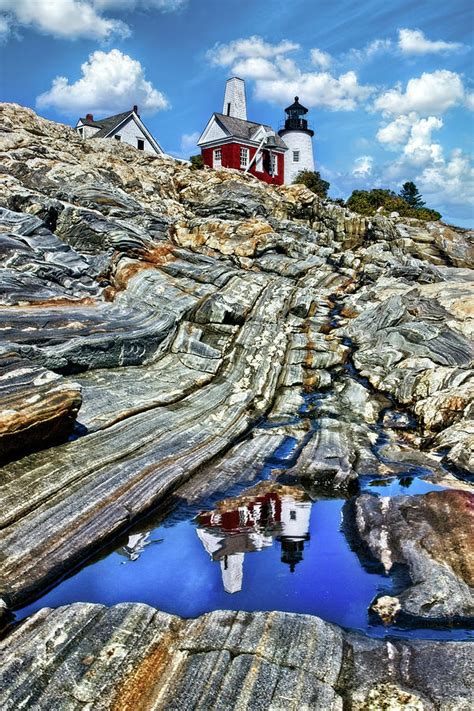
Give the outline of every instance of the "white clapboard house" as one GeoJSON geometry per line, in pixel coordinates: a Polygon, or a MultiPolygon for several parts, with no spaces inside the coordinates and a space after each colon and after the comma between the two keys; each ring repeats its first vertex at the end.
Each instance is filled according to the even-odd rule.
{"type": "Polygon", "coordinates": [[[155,139],[142,121],[138,112],[138,108],[135,104],[132,109],[106,118],[95,120],[93,114],[88,113],[84,118],[80,118],[77,123],[76,128],[78,132],[84,139],[93,138],[108,138],[126,143],[138,149],[148,153],[163,155],[164,151],[156,139],[155,139]]]}

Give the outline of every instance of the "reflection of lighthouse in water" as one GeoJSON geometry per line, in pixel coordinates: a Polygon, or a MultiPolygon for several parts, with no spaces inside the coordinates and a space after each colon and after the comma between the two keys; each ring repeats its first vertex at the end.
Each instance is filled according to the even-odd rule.
{"type": "Polygon", "coordinates": [[[312,501],[296,501],[290,496],[286,496],[282,498],[281,523],[281,533],[277,536],[277,540],[281,543],[281,561],[290,565],[290,572],[294,572],[296,564],[303,559],[304,546],[305,542],[309,540],[310,536],[309,532],[311,508],[312,501]]]}
{"type": "Polygon", "coordinates": [[[281,561],[290,565],[290,570],[294,572],[296,564],[302,560],[305,542],[309,540],[310,515],[312,503],[301,489],[263,482],[238,497],[220,502],[217,509],[211,512],[205,512],[196,517],[200,525],[196,533],[212,560],[220,562],[222,580],[225,591],[231,593],[241,591],[243,583],[243,565],[245,553],[259,551],[272,545],[275,539],[281,543],[281,561]]]}

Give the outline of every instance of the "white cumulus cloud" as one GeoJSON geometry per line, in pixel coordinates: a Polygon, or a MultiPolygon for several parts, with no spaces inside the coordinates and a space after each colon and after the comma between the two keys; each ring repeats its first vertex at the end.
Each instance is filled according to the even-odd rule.
{"type": "Polygon", "coordinates": [[[363,155],[355,159],[353,168],[352,173],[353,176],[359,178],[365,178],[369,176],[372,172],[373,166],[373,158],[368,155],[363,155]]]}
{"type": "Polygon", "coordinates": [[[422,165],[432,162],[435,163],[443,160],[443,151],[440,144],[432,142],[432,131],[440,129],[443,125],[443,120],[432,116],[427,118],[422,118],[415,122],[411,128],[410,135],[406,144],[403,150],[403,154],[406,159],[415,164],[422,165]]]}
{"type": "Polygon", "coordinates": [[[258,36],[250,36],[252,37],[238,39],[226,44],[217,43],[214,47],[207,52],[207,58],[215,65],[226,67],[232,65],[237,59],[252,58],[264,58],[268,59],[279,55],[283,55],[299,48],[299,44],[287,40],[283,40],[275,45],[267,42],[258,36]]]}
{"type": "Polygon", "coordinates": [[[323,70],[328,69],[332,62],[332,58],[330,54],[317,48],[312,49],[310,54],[312,63],[319,68],[323,70]]]}
{"type": "Polygon", "coordinates": [[[439,40],[435,41],[429,40],[422,31],[418,30],[404,29],[399,29],[398,47],[403,54],[420,55],[431,53],[439,53],[455,51],[459,50],[463,46],[459,43],[451,42],[447,42],[439,40]]]}
{"type": "Polygon", "coordinates": [[[81,65],[82,77],[72,84],[65,76],[59,76],[54,79],[51,88],[36,99],[38,108],[52,107],[67,115],[75,115],[88,112],[100,114],[117,113],[126,110],[136,104],[142,113],[152,113],[168,107],[168,102],[164,94],[157,90],[145,77],[145,73],[141,63],[116,49],[109,52],[96,51],[89,56],[88,61],[81,65]]]}
{"type": "Polygon", "coordinates": [[[405,143],[409,135],[412,126],[418,117],[416,113],[412,112],[411,114],[399,116],[394,120],[379,129],[376,135],[378,141],[383,144],[387,149],[395,150],[405,143]]]}
{"type": "Polygon", "coordinates": [[[235,75],[251,79],[264,79],[273,78],[278,75],[278,71],[274,64],[266,58],[260,57],[246,57],[236,62],[233,66],[232,71],[235,75]]]}
{"type": "MultiPolygon", "coordinates": [[[[213,64],[224,67],[229,67],[233,74],[255,81],[255,97],[260,100],[280,104],[291,102],[295,95],[301,96],[302,103],[310,107],[320,106],[333,110],[353,110],[373,93],[373,88],[359,84],[357,75],[353,70],[336,76],[327,71],[302,71],[292,59],[286,55],[300,46],[286,39],[274,44],[269,43],[256,35],[246,39],[242,38],[226,44],[218,44],[207,53],[208,58],[213,64]]],[[[318,49],[313,49],[311,53],[311,61],[320,67],[328,65],[331,59],[328,54],[318,49]]]]}
{"type": "Polygon", "coordinates": [[[125,37],[131,35],[130,28],[123,21],[102,15],[104,11],[129,12],[137,8],[167,12],[177,11],[187,4],[188,0],[0,0],[0,37],[5,37],[9,32],[17,27],[30,27],[43,33],[63,38],[73,39],[83,37],[105,40],[114,35],[125,37]]]}
{"type": "Polygon", "coordinates": [[[0,18],[11,27],[17,25],[30,26],[44,33],[66,38],[87,37],[105,39],[114,34],[129,36],[129,30],[126,24],[118,20],[101,16],[92,2],[77,0],[0,0],[0,18]]]}
{"type": "Polygon", "coordinates": [[[373,107],[387,115],[400,115],[414,111],[420,114],[441,114],[451,107],[463,103],[466,98],[463,83],[459,74],[448,70],[437,70],[431,73],[424,72],[420,77],[409,79],[404,92],[400,84],[377,97],[373,107]]]}
{"type": "Polygon", "coordinates": [[[417,184],[422,192],[428,204],[467,207],[472,211],[474,206],[474,167],[469,157],[459,149],[454,149],[447,160],[444,159],[435,165],[427,165],[416,178],[417,184]]]}
{"type": "Polygon", "coordinates": [[[373,91],[372,87],[359,84],[356,72],[350,71],[337,77],[325,72],[297,72],[290,78],[283,76],[273,79],[256,81],[255,92],[256,97],[261,100],[267,100],[279,104],[289,101],[296,95],[300,96],[302,102],[306,105],[313,107],[317,106],[334,110],[354,110],[360,103],[368,98],[373,91]]]}

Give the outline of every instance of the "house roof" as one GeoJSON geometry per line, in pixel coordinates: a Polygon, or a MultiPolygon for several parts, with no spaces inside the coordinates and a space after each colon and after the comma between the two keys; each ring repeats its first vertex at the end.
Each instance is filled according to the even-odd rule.
{"type": "Polygon", "coordinates": [[[100,129],[90,138],[103,138],[107,137],[127,120],[132,117],[139,126],[158,154],[164,154],[162,147],[143,123],[139,115],[132,109],[103,119],[90,121],[86,118],[80,117],[79,122],[83,125],[90,126],[100,129]]]}
{"type": "MultiPolygon", "coordinates": [[[[214,116],[219,125],[229,134],[234,137],[249,140],[254,140],[253,137],[257,130],[262,126],[270,131],[273,131],[272,127],[268,125],[249,121],[218,113],[214,113],[214,116]]],[[[287,149],[287,146],[277,133],[275,139],[277,148],[287,149]]]]}
{"type": "Polygon", "coordinates": [[[117,127],[127,118],[134,113],[132,109],[103,119],[90,121],[85,118],[80,117],[81,124],[99,128],[100,130],[92,137],[97,138],[106,137],[113,129],[117,127]]]}

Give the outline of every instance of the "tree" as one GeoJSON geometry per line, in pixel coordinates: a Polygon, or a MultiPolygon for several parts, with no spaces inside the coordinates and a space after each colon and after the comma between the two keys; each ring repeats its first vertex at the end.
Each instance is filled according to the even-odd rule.
{"type": "Polygon", "coordinates": [[[440,212],[423,207],[413,207],[409,205],[407,201],[393,191],[385,189],[373,189],[368,191],[358,190],[353,191],[352,195],[347,200],[346,205],[353,211],[363,215],[370,216],[375,215],[380,208],[383,208],[382,212],[385,213],[397,212],[401,217],[412,217],[420,220],[433,221],[439,220],[441,216],[440,212]]]}
{"type": "Polygon", "coordinates": [[[330,184],[330,183],[322,179],[319,172],[315,171],[303,170],[298,173],[293,181],[294,184],[302,184],[319,196],[326,199],[330,184]]]}
{"type": "Polygon", "coordinates": [[[410,181],[406,181],[403,185],[399,195],[402,199],[406,201],[410,207],[417,208],[421,208],[425,206],[425,203],[422,201],[421,196],[415,184],[410,181]]]}
{"type": "Polygon", "coordinates": [[[190,157],[191,169],[194,170],[199,170],[204,168],[204,162],[201,154],[197,154],[190,157]]]}

